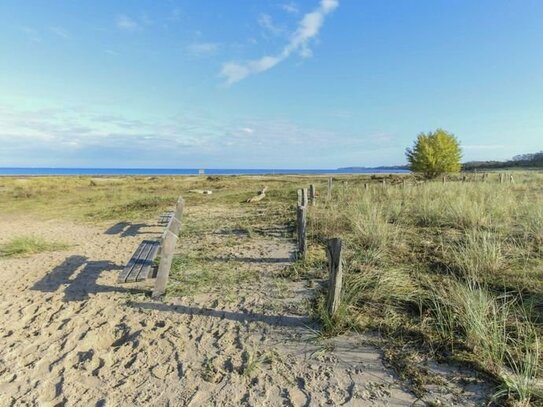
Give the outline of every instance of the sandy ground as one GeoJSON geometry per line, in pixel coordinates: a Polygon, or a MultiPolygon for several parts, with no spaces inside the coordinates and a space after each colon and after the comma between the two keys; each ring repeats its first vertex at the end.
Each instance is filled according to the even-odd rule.
{"type": "MultiPolygon", "coordinates": [[[[141,240],[159,234],[160,228],[151,224],[115,224],[93,227],[58,221],[43,222],[13,218],[0,220],[0,243],[14,236],[33,234],[74,244],[69,250],[0,261],[0,406],[140,406],[395,406],[428,405],[406,390],[392,372],[383,365],[381,352],[356,335],[325,341],[316,340],[318,327],[309,317],[303,305],[314,289],[302,282],[278,285],[276,277],[291,260],[292,241],[272,233],[249,237],[217,230],[184,243],[196,251],[200,245],[216,247],[215,260],[225,259],[238,272],[259,272],[258,282],[241,284],[235,296],[227,298],[219,291],[159,302],[151,301],[142,285],[116,285],[116,276],[141,240]]],[[[469,381],[455,368],[436,365],[430,369],[444,378],[444,384],[433,389],[425,399],[446,405],[481,406],[490,389],[475,379],[469,381]]],[[[189,212],[187,216],[209,216],[204,213],[189,212]]]]}

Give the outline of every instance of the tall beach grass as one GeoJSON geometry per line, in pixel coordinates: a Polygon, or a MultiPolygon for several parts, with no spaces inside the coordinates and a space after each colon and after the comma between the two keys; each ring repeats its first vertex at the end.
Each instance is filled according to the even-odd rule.
{"type": "Polygon", "coordinates": [[[345,279],[342,309],[333,319],[327,316],[322,306],[319,310],[330,333],[342,332],[346,329],[380,329],[388,333],[416,331],[424,344],[433,349],[448,349],[457,359],[468,360],[495,377],[499,384],[495,397],[514,399],[520,405],[527,405],[542,396],[539,386],[541,359],[539,348],[542,327],[539,323],[539,308],[533,308],[532,298],[543,298],[543,281],[538,280],[543,238],[543,175],[534,173],[515,177],[517,184],[500,184],[496,182],[412,182],[392,186],[372,185],[368,189],[359,185],[338,187],[330,201],[310,211],[310,227],[314,242],[323,242],[332,237],[342,237],[345,243],[345,279]]]}

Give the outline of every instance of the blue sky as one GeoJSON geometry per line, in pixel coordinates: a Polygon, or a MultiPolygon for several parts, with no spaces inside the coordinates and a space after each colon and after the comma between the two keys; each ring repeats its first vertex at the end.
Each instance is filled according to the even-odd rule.
{"type": "Polygon", "coordinates": [[[463,146],[465,160],[507,159],[516,154],[543,150],[543,2],[539,0],[404,0],[226,0],[126,0],[118,1],[28,0],[1,0],[0,9],[0,166],[219,168],[331,168],[356,165],[367,166],[404,164],[404,152],[419,132],[442,127],[456,134],[463,146]]]}

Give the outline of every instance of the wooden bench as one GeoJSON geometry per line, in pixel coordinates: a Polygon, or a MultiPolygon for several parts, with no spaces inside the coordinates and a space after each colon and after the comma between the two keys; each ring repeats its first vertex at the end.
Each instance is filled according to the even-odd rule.
{"type": "Polygon", "coordinates": [[[160,225],[164,225],[164,226],[168,225],[168,224],[173,216],[174,216],[175,211],[167,211],[160,215],[158,223],[160,225]]]}
{"type": "Polygon", "coordinates": [[[140,244],[127,264],[118,276],[118,283],[129,283],[141,281],[152,278],[156,278],[155,285],[153,292],[153,297],[160,297],[164,293],[170,270],[176,243],[180,229],[184,206],[184,200],[180,197],[177,202],[175,211],[171,212],[167,212],[161,216],[159,222],[166,218],[168,219],[166,227],[160,239],[156,240],[143,240],[140,244]],[[160,260],[156,268],[155,259],[160,255],[160,260]]]}

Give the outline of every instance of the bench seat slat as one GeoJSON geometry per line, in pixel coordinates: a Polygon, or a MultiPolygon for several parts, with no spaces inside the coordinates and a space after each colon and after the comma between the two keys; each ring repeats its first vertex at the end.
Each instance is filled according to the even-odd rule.
{"type": "Polygon", "coordinates": [[[124,268],[120,273],[118,278],[118,282],[122,283],[126,282],[126,280],[129,275],[136,264],[144,249],[146,245],[146,241],[142,241],[127,264],[124,268]]]}
{"type": "MultiPolygon", "coordinates": [[[[144,243],[144,247],[139,257],[136,261],[136,263],[127,277],[126,282],[133,282],[138,281],[138,277],[141,272],[146,268],[150,268],[152,266],[154,258],[151,258],[151,254],[153,253],[154,249],[160,245],[160,241],[145,240],[141,243],[144,243]]],[[[156,250],[155,252],[155,258],[156,256],[156,250]]]]}
{"type": "Polygon", "coordinates": [[[153,270],[153,264],[158,254],[160,247],[160,242],[156,241],[149,253],[145,262],[136,278],[136,281],[141,281],[147,279],[152,274],[151,270],[153,270]]]}
{"type": "Polygon", "coordinates": [[[121,283],[126,283],[139,281],[145,278],[149,273],[149,269],[152,268],[154,259],[156,258],[160,247],[160,242],[153,240],[143,240],[140,244],[126,266],[119,275],[118,282],[121,283]]]}

